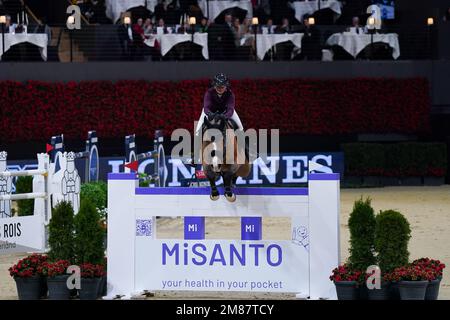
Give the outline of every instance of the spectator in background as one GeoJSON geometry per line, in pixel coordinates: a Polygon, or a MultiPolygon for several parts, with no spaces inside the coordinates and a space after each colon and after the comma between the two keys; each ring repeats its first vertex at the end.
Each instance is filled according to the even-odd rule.
{"type": "Polygon", "coordinates": [[[7,15],[6,18],[5,29],[5,33],[10,33],[14,32],[14,25],[13,25],[11,20],[11,16],[7,15]]]}
{"type": "Polygon", "coordinates": [[[276,27],[275,29],[275,33],[281,34],[284,33],[289,33],[291,31],[291,27],[287,18],[283,18],[282,20],[282,24],[276,27]]]}
{"type": "Polygon", "coordinates": [[[320,32],[316,26],[309,23],[309,19],[311,16],[305,14],[303,24],[304,26],[303,31],[304,35],[302,39],[302,51],[299,59],[310,60],[320,60],[322,52],[320,42],[320,32]]]}
{"type": "Polygon", "coordinates": [[[120,45],[122,49],[122,59],[125,60],[129,60],[131,57],[131,48],[133,44],[133,34],[132,27],[131,25],[121,24],[118,29],[118,35],[120,43],[120,45]]]}
{"type": "Polygon", "coordinates": [[[360,25],[360,21],[359,17],[356,16],[352,18],[352,27],[349,28],[349,31],[353,33],[360,34],[364,34],[365,32],[364,27],[360,25]]]}
{"type": "Polygon", "coordinates": [[[227,14],[224,17],[225,23],[231,30],[233,27],[233,18],[231,14],[227,14]]]}
{"type": "Polygon", "coordinates": [[[160,18],[158,21],[157,32],[158,34],[158,30],[158,28],[162,28],[163,29],[159,29],[160,30],[162,30],[162,33],[167,34],[168,32],[166,25],[165,27],[165,23],[164,19],[160,18]]]}
{"type": "Polygon", "coordinates": [[[275,31],[276,26],[274,26],[273,21],[273,19],[272,18],[268,18],[265,26],[267,29],[268,34],[272,34],[276,32],[275,31]]]}
{"type": "Polygon", "coordinates": [[[145,21],[143,28],[144,30],[144,35],[145,39],[147,39],[154,33],[153,26],[153,25],[150,18],[147,18],[145,21]]]}
{"type": "Polygon", "coordinates": [[[225,27],[221,35],[223,46],[223,50],[225,54],[226,58],[231,60],[235,58],[236,47],[235,42],[236,39],[235,30],[233,26],[233,18],[231,14],[227,13],[224,17],[224,23],[225,27]]]}
{"type": "Polygon", "coordinates": [[[235,38],[235,43],[236,47],[239,47],[241,44],[241,40],[247,32],[245,25],[241,24],[239,18],[235,18],[233,23],[233,27],[235,38]]]}
{"type": "Polygon", "coordinates": [[[133,25],[132,29],[133,35],[132,56],[134,60],[142,60],[143,58],[143,50],[145,38],[143,24],[143,18],[138,18],[137,23],[133,25]]]}
{"type": "Polygon", "coordinates": [[[200,24],[199,31],[201,33],[207,33],[209,28],[210,22],[207,17],[202,17],[200,24]]]}

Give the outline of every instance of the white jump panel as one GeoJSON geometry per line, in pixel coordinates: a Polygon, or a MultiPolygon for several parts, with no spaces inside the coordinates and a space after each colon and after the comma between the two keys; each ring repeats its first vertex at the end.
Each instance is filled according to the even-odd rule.
{"type": "Polygon", "coordinates": [[[222,198],[216,202],[209,200],[209,188],[138,188],[136,174],[125,173],[121,174],[110,174],[108,178],[108,296],[122,295],[129,296],[133,293],[146,290],[233,291],[264,292],[290,292],[313,298],[335,298],[334,286],[328,279],[330,272],[339,262],[339,235],[338,231],[339,199],[339,174],[310,174],[308,188],[236,188],[237,201],[231,204],[222,198]],[[156,233],[156,216],[203,217],[207,216],[222,217],[291,217],[292,237],[291,241],[269,240],[234,240],[191,238],[180,240],[158,239],[156,233]]]}

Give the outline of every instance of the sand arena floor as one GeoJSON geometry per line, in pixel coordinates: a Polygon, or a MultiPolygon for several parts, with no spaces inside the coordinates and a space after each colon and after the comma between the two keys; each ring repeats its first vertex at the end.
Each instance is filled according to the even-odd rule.
{"type": "MultiPolygon", "coordinates": [[[[450,186],[443,186],[439,187],[393,187],[366,189],[341,189],[341,214],[340,237],[341,257],[343,262],[348,256],[348,246],[349,232],[347,224],[349,214],[352,209],[354,201],[360,198],[369,196],[372,200],[372,205],[376,211],[391,209],[399,210],[409,220],[412,231],[412,237],[409,244],[410,260],[422,257],[428,257],[438,259],[444,262],[447,266],[441,286],[439,299],[450,300],[450,205],[450,186]]],[[[293,294],[245,293],[161,292],[157,292],[155,296],[149,299],[294,299],[293,294]]],[[[207,238],[235,239],[240,237],[239,220],[234,218],[224,219],[209,218],[206,222],[207,238]]],[[[14,280],[9,276],[8,267],[24,255],[8,255],[0,257],[0,299],[18,299],[14,280]]],[[[290,227],[288,219],[264,218],[263,235],[268,239],[290,239],[290,227]]],[[[183,232],[182,219],[159,219],[157,232],[159,237],[174,238],[182,238],[183,232]]]]}

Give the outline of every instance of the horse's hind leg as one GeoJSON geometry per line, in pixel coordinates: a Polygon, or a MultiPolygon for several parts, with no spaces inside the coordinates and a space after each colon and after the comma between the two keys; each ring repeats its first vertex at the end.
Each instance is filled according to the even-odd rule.
{"type": "Polygon", "coordinates": [[[207,177],[210,183],[211,190],[210,197],[211,200],[215,201],[219,199],[220,195],[215,182],[216,180],[216,178],[215,173],[211,172],[206,172],[207,177]]]}
{"type": "Polygon", "coordinates": [[[226,198],[229,202],[233,202],[236,201],[236,195],[233,193],[232,188],[233,176],[234,176],[232,172],[227,171],[222,174],[223,179],[224,183],[224,194],[226,198]]]}

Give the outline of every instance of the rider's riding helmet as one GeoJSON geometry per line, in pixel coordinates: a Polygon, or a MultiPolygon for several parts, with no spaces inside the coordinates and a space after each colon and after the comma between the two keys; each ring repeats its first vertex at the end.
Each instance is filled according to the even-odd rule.
{"type": "Polygon", "coordinates": [[[229,87],[230,85],[229,79],[228,79],[226,75],[222,73],[218,73],[214,78],[212,82],[212,85],[215,87],[229,87]]]}

